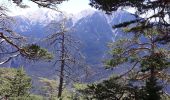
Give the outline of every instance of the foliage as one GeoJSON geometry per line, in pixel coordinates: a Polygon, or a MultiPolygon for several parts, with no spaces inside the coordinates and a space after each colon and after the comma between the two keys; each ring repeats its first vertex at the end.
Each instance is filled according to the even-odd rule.
{"type": "Polygon", "coordinates": [[[27,100],[44,100],[42,96],[33,94],[30,94],[29,99],[27,100]]]}
{"type": "MultiPolygon", "coordinates": [[[[58,87],[57,89],[58,85],[58,82],[55,80],[54,79],[40,78],[40,82],[43,84],[42,89],[43,94],[44,98],[48,99],[49,100],[59,100],[58,96],[57,98],[58,91],[58,87]]],[[[63,91],[62,96],[60,98],[63,100],[72,100],[72,97],[74,94],[66,88],[65,88],[61,91],[63,91]]]]}
{"type": "Polygon", "coordinates": [[[133,87],[128,81],[120,79],[116,79],[115,77],[111,77],[111,78],[107,80],[103,80],[102,82],[98,83],[94,83],[86,86],[86,88],[82,89],[77,89],[79,92],[83,94],[83,96],[81,97],[85,98],[81,100],[142,100],[138,98],[142,97],[142,92],[143,94],[142,90],[137,87],[133,87]]]}
{"type": "Polygon", "coordinates": [[[11,60],[11,59],[15,57],[22,56],[29,59],[33,60],[44,59],[52,59],[52,54],[50,53],[46,50],[35,44],[31,44],[24,46],[22,45],[25,45],[26,38],[23,36],[22,36],[14,31],[13,32],[13,28],[15,24],[14,22],[15,22],[13,18],[8,16],[6,13],[8,11],[6,7],[2,6],[0,6],[0,31],[1,29],[0,36],[0,40],[3,40],[0,43],[1,46],[0,47],[1,55],[2,59],[0,61],[0,65],[2,65],[6,63],[11,60]]]}
{"type": "MultiPolygon", "coordinates": [[[[115,43],[111,44],[112,49],[110,53],[112,55],[110,60],[106,61],[106,66],[107,68],[111,68],[116,67],[122,65],[127,65],[127,64],[131,66],[131,69],[126,72],[118,78],[125,76],[131,72],[135,69],[138,73],[134,75],[135,81],[142,81],[142,84],[138,83],[139,86],[142,85],[140,90],[142,95],[139,99],[146,100],[160,100],[161,98],[163,85],[159,83],[161,79],[163,73],[164,73],[166,78],[170,76],[163,72],[169,67],[170,63],[169,52],[169,48],[166,48],[166,43],[170,41],[169,28],[169,21],[165,17],[170,18],[169,13],[170,5],[169,7],[170,2],[167,0],[90,0],[90,4],[91,6],[96,8],[97,9],[106,11],[107,14],[111,14],[113,10],[114,11],[118,10],[119,8],[123,9],[130,8],[134,8],[135,12],[134,16],[136,16],[136,19],[121,23],[117,25],[114,25],[113,28],[128,28],[124,30],[130,35],[125,38],[126,39],[121,39],[115,43]],[[145,15],[142,19],[141,15],[145,15]],[[147,16],[149,12],[151,15],[147,16]],[[153,12],[152,15],[150,12],[153,12]],[[131,32],[133,33],[128,33],[131,32]]],[[[165,80],[163,80],[164,84],[165,80]]]]}
{"type": "Polygon", "coordinates": [[[88,88],[84,90],[85,93],[91,96],[87,97],[89,98],[93,98],[99,100],[108,100],[112,99],[112,100],[116,99],[115,100],[119,98],[121,98],[123,89],[120,83],[117,83],[116,80],[112,79],[114,80],[109,80],[108,82],[108,80],[101,82],[103,83],[96,84],[88,85],[88,88]]]}
{"type": "Polygon", "coordinates": [[[0,85],[1,83],[0,88],[0,95],[2,96],[10,94],[11,90],[10,85],[11,85],[9,81],[9,79],[12,79],[13,77],[14,75],[15,77],[16,71],[15,69],[3,68],[1,68],[0,71],[0,85]]]}
{"type": "Polygon", "coordinates": [[[137,74],[136,77],[136,81],[142,80],[141,81],[145,82],[145,85],[141,87],[144,95],[142,98],[145,100],[160,100],[163,90],[163,84],[159,84],[159,82],[161,79],[161,74],[159,73],[164,73],[164,69],[165,71],[169,66],[170,62],[169,61],[169,53],[166,53],[170,51],[169,50],[164,43],[164,46],[157,41],[154,41],[158,34],[152,32],[155,32],[150,29],[151,30],[146,29],[148,30],[143,30],[144,33],[138,32],[134,33],[130,33],[135,35],[130,35],[133,36],[129,39],[120,40],[111,46],[113,47],[114,52],[112,52],[112,58],[110,62],[113,62],[111,63],[105,63],[112,68],[112,67],[116,67],[119,65],[128,64],[132,66],[130,70],[121,76],[127,75],[130,72],[134,69],[136,68],[136,70],[141,74],[137,74]],[[123,58],[127,58],[127,60],[123,62],[121,60],[117,60],[118,58],[125,59],[123,58]],[[119,47],[120,48],[122,49],[120,53],[119,47]],[[118,51],[117,49],[118,47],[118,51]]]}
{"type": "Polygon", "coordinates": [[[31,44],[31,45],[24,46],[23,48],[26,53],[25,52],[26,55],[25,56],[29,59],[39,59],[37,60],[42,59],[52,59],[53,58],[51,53],[49,53],[46,49],[42,48],[39,46],[35,44],[31,44]]]}
{"type": "Polygon", "coordinates": [[[31,82],[31,78],[27,76],[24,70],[22,69],[24,68],[17,69],[4,68],[0,69],[0,74],[1,72],[0,76],[1,80],[0,81],[1,86],[0,89],[0,95],[4,97],[5,96],[12,98],[18,98],[29,97],[30,92],[29,94],[29,92],[32,86],[30,85],[32,85],[31,82]],[[6,71],[5,73],[3,72],[6,71]]]}
{"type": "MultiPolygon", "coordinates": [[[[42,0],[44,1],[40,0],[29,0],[39,5],[40,6],[45,7],[49,7],[57,5],[55,4],[60,4],[65,1],[69,1],[67,0],[42,0]]],[[[19,6],[23,8],[27,7],[27,4],[23,4],[23,2],[22,4],[23,0],[10,0],[14,2],[12,3],[15,3],[19,6]]]]}
{"type": "Polygon", "coordinates": [[[149,56],[142,57],[144,58],[142,60],[141,63],[142,70],[143,72],[148,71],[152,68],[149,67],[152,65],[154,65],[157,70],[162,70],[168,68],[170,64],[170,62],[166,61],[168,60],[165,54],[160,51],[160,52],[155,53],[149,56]]]}
{"type": "Polygon", "coordinates": [[[146,93],[148,94],[144,95],[146,97],[142,97],[145,99],[143,100],[161,100],[161,96],[162,94],[161,89],[162,91],[162,86],[160,85],[158,85],[157,80],[155,77],[150,77],[146,82],[146,87],[144,87],[145,93],[146,93]]]}
{"type": "Polygon", "coordinates": [[[145,28],[141,33],[141,31],[133,33],[125,33],[124,38],[120,39],[114,43],[110,43],[109,46],[111,49],[109,53],[111,55],[109,59],[107,60],[106,61],[106,68],[111,69],[116,67],[123,66],[128,67],[128,71],[127,71],[115,78],[109,79],[102,82],[96,84],[88,85],[88,88],[87,88],[80,92],[84,93],[87,97],[88,99],[107,100],[157,100],[161,100],[161,97],[164,93],[163,89],[165,85],[164,84],[165,80],[162,80],[162,77],[170,77],[165,72],[169,66],[170,62],[169,53],[169,48],[165,47],[169,44],[161,44],[157,41],[154,40],[156,39],[158,34],[154,33],[156,29],[149,29],[145,30],[145,28]],[[122,78],[126,80],[123,85],[122,84],[123,82],[117,80],[122,78]],[[130,75],[133,77],[128,77],[129,74],[134,71],[137,73],[133,74],[130,75]],[[166,76],[162,76],[163,73],[166,76]]]}
{"type": "Polygon", "coordinates": [[[29,90],[30,90],[32,86],[30,85],[32,85],[31,80],[31,78],[27,76],[23,68],[23,67],[19,69],[18,69],[15,76],[14,76],[12,80],[9,81],[11,85],[10,87],[11,89],[11,94],[10,92],[11,96],[17,97],[18,96],[28,96],[29,94],[29,90]]]}
{"type": "Polygon", "coordinates": [[[83,90],[87,88],[87,84],[84,84],[76,83],[73,85],[75,89],[79,90],[83,90]]]}
{"type": "Polygon", "coordinates": [[[57,84],[56,80],[52,80],[45,78],[40,78],[40,82],[44,84],[43,85],[42,89],[45,93],[45,96],[50,100],[56,100],[57,96],[56,97],[57,93],[57,89],[58,83],[57,84]]]}
{"type": "Polygon", "coordinates": [[[29,96],[27,96],[23,97],[25,96],[21,97],[14,97],[8,99],[12,100],[44,100],[42,96],[36,95],[32,95],[32,94],[29,96]]]}
{"type": "Polygon", "coordinates": [[[124,22],[114,26],[114,28],[122,27],[126,27],[134,23],[137,25],[133,26],[133,30],[140,29],[142,30],[143,29],[153,28],[157,27],[157,28],[161,34],[156,38],[156,41],[160,41],[164,43],[166,43],[170,41],[169,26],[169,20],[166,18],[170,18],[169,11],[170,7],[169,4],[170,4],[169,0],[90,0],[90,5],[95,8],[101,10],[105,11],[107,14],[111,14],[113,12],[111,11],[116,11],[121,8],[121,9],[125,9],[128,8],[133,9],[134,7],[135,14],[134,12],[134,16],[136,16],[136,19],[129,21],[124,22]],[[144,17],[143,18],[139,17],[141,16],[144,15],[144,17]],[[148,15],[149,13],[149,17],[148,15]],[[150,13],[151,12],[153,13],[150,13]]]}

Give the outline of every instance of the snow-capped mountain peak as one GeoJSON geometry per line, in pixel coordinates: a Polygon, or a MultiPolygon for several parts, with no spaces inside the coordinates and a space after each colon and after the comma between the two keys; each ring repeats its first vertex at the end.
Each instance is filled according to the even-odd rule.
{"type": "Polygon", "coordinates": [[[38,23],[44,25],[44,26],[49,23],[53,20],[60,20],[60,17],[57,17],[61,15],[60,14],[59,12],[48,9],[45,9],[41,8],[35,11],[32,11],[26,14],[22,15],[23,16],[29,20],[30,22],[30,24],[34,24],[38,23]]]}

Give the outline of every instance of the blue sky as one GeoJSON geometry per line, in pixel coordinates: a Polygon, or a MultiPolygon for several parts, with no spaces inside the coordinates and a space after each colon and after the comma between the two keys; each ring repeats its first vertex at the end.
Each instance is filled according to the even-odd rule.
{"type": "MultiPolygon", "coordinates": [[[[59,5],[58,6],[59,10],[64,11],[68,13],[77,13],[81,11],[86,9],[90,9],[91,7],[89,5],[89,0],[68,0],[70,1],[66,1],[59,5]]],[[[9,0],[0,0],[0,5],[3,5],[8,7],[13,15],[19,15],[23,13],[29,12],[30,10],[33,11],[39,9],[36,4],[33,3],[28,0],[22,0],[29,5],[31,5],[31,7],[23,10],[24,9],[19,9],[21,8],[17,7],[13,4],[9,2],[7,1],[9,0]]]]}

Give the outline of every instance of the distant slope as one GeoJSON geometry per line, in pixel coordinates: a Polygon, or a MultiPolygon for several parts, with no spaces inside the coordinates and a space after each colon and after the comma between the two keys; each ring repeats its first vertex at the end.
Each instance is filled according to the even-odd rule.
{"type": "MultiPolygon", "coordinates": [[[[120,11],[113,13],[113,15],[112,16],[108,16],[101,12],[97,11],[90,11],[86,10],[76,15],[67,14],[68,20],[68,26],[75,30],[74,31],[70,33],[77,39],[81,41],[82,47],[81,51],[85,57],[86,62],[91,65],[91,70],[93,73],[91,77],[87,80],[92,81],[97,80],[107,76],[109,74],[104,68],[102,65],[102,62],[106,56],[107,50],[108,52],[107,43],[108,43],[113,41],[118,38],[121,38],[121,34],[122,30],[118,29],[114,30],[112,29],[112,25],[120,23],[125,21],[134,19],[135,17],[129,13],[124,11],[120,11]]],[[[38,43],[42,45],[44,47],[46,47],[42,42],[41,40],[50,34],[48,27],[52,22],[60,22],[63,17],[62,15],[57,13],[50,10],[41,10],[36,12],[21,16],[17,16],[13,18],[15,18],[17,22],[17,26],[15,28],[16,31],[28,37],[29,41],[33,43],[38,43]]],[[[18,58],[13,60],[11,65],[12,67],[16,67],[19,65],[24,65],[27,70],[28,73],[37,77],[38,76],[42,76],[46,77],[53,76],[56,68],[53,66],[53,62],[32,62],[28,64],[28,62],[27,62],[21,58],[18,58]]]]}

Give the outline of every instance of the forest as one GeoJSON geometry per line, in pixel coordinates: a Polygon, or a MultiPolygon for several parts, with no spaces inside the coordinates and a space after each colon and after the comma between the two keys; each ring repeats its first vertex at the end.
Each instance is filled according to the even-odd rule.
{"type": "MultiPolygon", "coordinates": [[[[170,0],[88,0],[89,4],[88,5],[93,11],[89,10],[85,11],[79,15],[70,15],[59,9],[63,3],[72,2],[75,0],[0,0],[0,100],[170,100],[170,16],[170,0]],[[27,13],[24,15],[18,15],[16,16],[9,14],[11,9],[16,12],[20,13],[15,7],[27,13]],[[38,12],[26,12],[28,8],[35,7],[28,2],[30,2],[40,9],[38,12]]],[[[74,6],[78,6],[76,3],[74,6]]]]}

